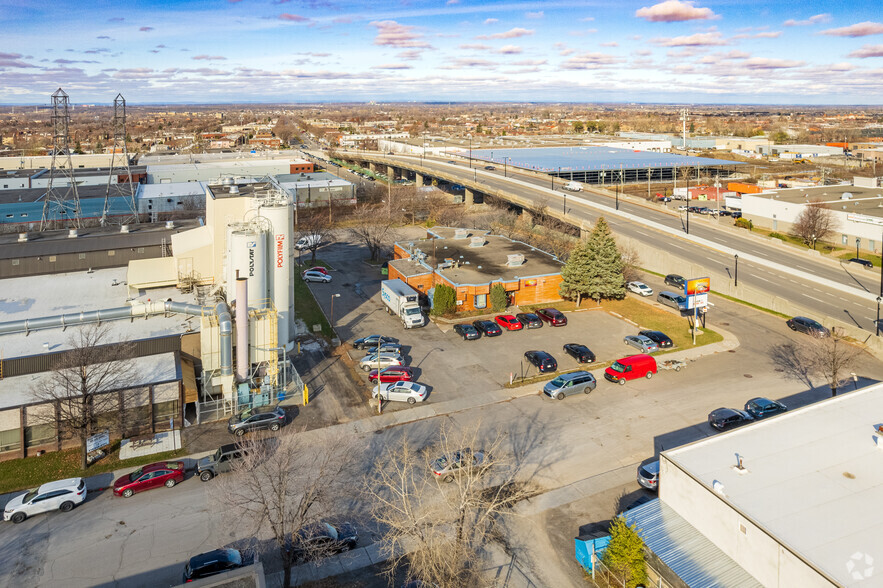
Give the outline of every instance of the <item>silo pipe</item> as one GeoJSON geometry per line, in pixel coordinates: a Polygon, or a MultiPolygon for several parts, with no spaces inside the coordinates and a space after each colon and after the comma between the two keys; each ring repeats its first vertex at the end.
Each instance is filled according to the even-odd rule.
{"type": "Polygon", "coordinates": [[[220,301],[215,307],[215,313],[218,320],[220,335],[220,350],[221,376],[233,376],[233,354],[232,350],[233,334],[233,326],[232,317],[228,306],[226,302],[220,301]]]}

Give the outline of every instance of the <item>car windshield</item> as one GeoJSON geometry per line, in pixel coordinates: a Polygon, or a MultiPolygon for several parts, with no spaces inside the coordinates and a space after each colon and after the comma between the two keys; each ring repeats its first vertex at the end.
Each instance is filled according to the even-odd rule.
{"type": "Polygon", "coordinates": [[[417,315],[421,314],[421,313],[420,309],[415,307],[416,308],[409,308],[404,311],[408,315],[417,315]]]}
{"type": "Polygon", "coordinates": [[[136,481],[143,473],[143,470],[144,469],[140,468],[133,472],[129,475],[129,481],[132,482],[136,481]]]}
{"type": "Polygon", "coordinates": [[[615,362],[609,367],[613,370],[617,372],[622,373],[625,371],[625,367],[621,364],[619,362],[615,362]]]}
{"type": "Polygon", "coordinates": [[[34,488],[27,491],[22,500],[23,504],[28,502],[34,498],[37,494],[38,492],[38,488],[34,488]]]}
{"type": "Polygon", "coordinates": [[[566,382],[565,381],[562,377],[557,377],[551,381],[551,385],[554,387],[559,388],[564,386],[566,382]]]}

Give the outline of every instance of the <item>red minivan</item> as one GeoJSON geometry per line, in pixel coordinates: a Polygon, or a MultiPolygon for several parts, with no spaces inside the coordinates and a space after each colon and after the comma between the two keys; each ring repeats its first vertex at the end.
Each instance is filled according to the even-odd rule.
{"type": "Polygon", "coordinates": [[[655,358],[647,354],[638,354],[617,360],[610,367],[606,368],[604,375],[606,380],[624,385],[626,381],[643,377],[650,378],[657,372],[657,366],[655,358]]]}

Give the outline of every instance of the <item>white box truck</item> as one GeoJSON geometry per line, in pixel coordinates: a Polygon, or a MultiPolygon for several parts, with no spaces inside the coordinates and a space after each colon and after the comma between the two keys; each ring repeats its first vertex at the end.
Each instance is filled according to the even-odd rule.
{"type": "Polygon", "coordinates": [[[425,326],[426,321],[420,307],[418,292],[399,279],[381,281],[381,297],[388,313],[398,316],[406,329],[425,326]]]}

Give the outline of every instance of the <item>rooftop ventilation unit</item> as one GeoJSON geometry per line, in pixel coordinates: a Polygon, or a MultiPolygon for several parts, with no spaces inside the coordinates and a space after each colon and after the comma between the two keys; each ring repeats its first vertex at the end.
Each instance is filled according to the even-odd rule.
{"type": "Polygon", "coordinates": [[[129,233],[129,225],[123,224],[125,225],[121,225],[120,229],[120,233],[125,234],[129,233]]]}
{"type": "Polygon", "coordinates": [[[231,187],[230,185],[229,192],[231,194],[239,194],[240,192],[238,186],[234,185],[232,185],[231,187]]]}
{"type": "Polygon", "coordinates": [[[19,233],[18,240],[18,242],[27,242],[28,240],[28,233],[26,232],[21,232],[23,233],[19,233]]]}
{"type": "Polygon", "coordinates": [[[166,229],[173,229],[175,228],[174,221],[166,221],[165,226],[166,229]]]}
{"type": "Polygon", "coordinates": [[[231,177],[225,177],[221,179],[221,185],[229,186],[233,184],[233,178],[231,177]]]}
{"type": "Polygon", "coordinates": [[[468,230],[463,228],[458,228],[457,230],[456,228],[454,235],[454,239],[466,239],[468,236],[468,230]]]}
{"type": "Polygon", "coordinates": [[[68,238],[77,238],[78,234],[78,233],[77,229],[73,228],[71,229],[69,229],[68,238]]]}
{"type": "Polygon", "coordinates": [[[469,247],[475,248],[482,247],[486,244],[486,239],[482,236],[476,236],[470,238],[470,243],[469,247]]]}
{"type": "Polygon", "coordinates": [[[509,254],[507,257],[507,266],[512,267],[518,267],[524,264],[525,260],[524,255],[520,254],[509,254]]]}

